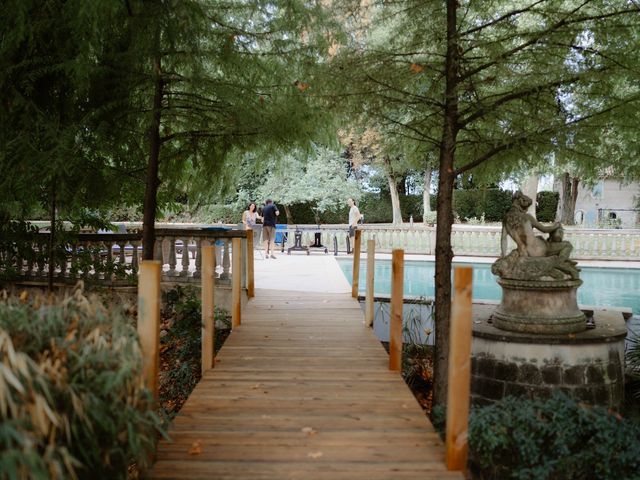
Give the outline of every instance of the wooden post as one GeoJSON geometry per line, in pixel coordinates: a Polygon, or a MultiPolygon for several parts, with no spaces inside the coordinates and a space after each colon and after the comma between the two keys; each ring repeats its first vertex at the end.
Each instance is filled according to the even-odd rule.
{"type": "Polygon", "coordinates": [[[143,375],[147,386],[156,400],[158,399],[159,373],[159,356],[160,308],[161,300],[160,293],[161,261],[148,260],[140,263],[138,286],[138,312],[137,329],[140,341],[143,365],[143,375]]]}
{"type": "Polygon", "coordinates": [[[353,269],[352,292],[352,297],[357,299],[359,291],[359,273],[360,261],[361,239],[361,233],[360,229],[355,231],[355,236],[353,254],[353,269]]]}
{"type": "Polygon", "coordinates": [[[470,398],[470,376],[472,325],[472,285],[473,269],[469,267],[456,267],[454,281],[454,297],[451,313],[450,340],[448,375],[446,434],[446,461],[448,470],[462,471],[466,469],[468,446],[468,422],[470,398]]]}
{"type": "Polygon", "coordinates": [[[233,238],[232,241],[232,329],[241,325],[241,290],[242,268],[242,257],[241,238],[233,238]]]}
{"type": "Polygon", "coordinates": [[[255,289],[254,280],[254,234],[253,230],[249,229],[246,231],[247,235],[246,243],[247,245],[246,261],[247,269],[247,294],[248,298],[254,298],[254,287],[255,289]]]}
{"type": "Polygon", "coordinates": [[[365,315],[366,325],[370,327],[373,326],[374,318],[374,284],[375,262],[375,240],[370,238],[367,242],[367,265],[366,288],[365,311],[365,315]]]}
{"type": "Polygon", "coordinates": [[[402,367],[402,330],[403,308],[403,284],[404,250],[395,248],[392,252],[392,273],[391,296],[390,332],[389,355],[389,370],[396,371],[401,371],[402,367]]]}
{"type": "Polygon", "coordinates": [[[214,302],[215,272],[215,246],[203,246],[201,250],[202,258],[202,281],[201,286],[202,302],[202,337],[201,341],[202,347],[202,355],[201,364],[203,373],[207,370],[213,368],[215,364],[214,359],[214,341],[215,337],[214,302]]]}

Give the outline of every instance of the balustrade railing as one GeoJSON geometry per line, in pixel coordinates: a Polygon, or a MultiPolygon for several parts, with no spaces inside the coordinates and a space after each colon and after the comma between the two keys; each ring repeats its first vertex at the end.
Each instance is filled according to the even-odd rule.
{"type": "MultiPolygon", "coordinates": [[[[572,257],[579,260],[623,260],[640,261],[640,230],[620,229],[588,229],[565,227],[565,240],[570,241],[574,247],[572,257]]],[[[375,239],[377,252],[389,252],[395,248],[403,248],[407,254],[420,254],[435,255],[436,227],[416,226],[381,226],[372,224],[360,226],[363,243],[370,239],[375,239]]],[[[489,257],[500,256],[501,226],[474,226],[453,224],[451,239],[454,255],[489,257]]],[[[298,226],[302,229],[302,245],[310,245],[314,243],[315,233],[320,231],[323,245],[332,251],[336,245],[338,250],[343,251],[347,249],[347,228],[335,226],[323,226],[319,228],[311,226],[298,226]]],[[[292,225],[288,230],[290,240],[297,227],[292,225]]],[[[509,250],[515,248],[514,242],[509,238],[509,250]]]]}
{"type": "MultiPolygon", "coordinates": [[[[53,276],[55,283],[74,283],[81,278],[97,284],[116,285],[134,284],[142,255],[142,235],[138,233],[124,233],[72,234],[64,231],[57,237],[51,258],[49,254],[49,232],[34,232],[14,242],[4,238],[0,245],[0,278],[30,282],[43,282],[48,279],[51,261],[54,265],[53,276]]],[[[246,250],[246,230],[209,231],[200,229],[181,229],[161,228],[156,230],[154,259],[162,261],[162,281],[181,283],[200,282],[202,265],[202,246],[215,245],[216,271],[216,283],[230,284],[232,278],[231,259],[233,255],[232,238],[242,238],[241,248],[246,250]]],[[[246,286],[246,273],[241,271],[244,286],[246,286]]]]}

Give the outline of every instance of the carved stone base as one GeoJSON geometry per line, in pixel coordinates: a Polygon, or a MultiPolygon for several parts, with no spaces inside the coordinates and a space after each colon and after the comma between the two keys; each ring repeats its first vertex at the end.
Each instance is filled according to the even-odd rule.
{"type": "Polygon", "coordinates": [[[493,314],[493,324],[498,328],[509,331],[530,333],[549,334],[561,334],[581,332],[586,329],[585,315],[579,310],[577,303],[577,288],[582,284],[582,280],[527,280],[497,279],[503,290],[502,302],[493,314]]]}

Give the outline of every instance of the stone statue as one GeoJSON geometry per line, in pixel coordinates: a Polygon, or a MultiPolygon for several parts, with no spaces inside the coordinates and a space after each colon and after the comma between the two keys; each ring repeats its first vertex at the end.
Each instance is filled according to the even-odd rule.
{"type": "Polygon", "coordinates": [[[520,332],[547,334],[562,334],[579,332],[586,328],[585,317],[577,306],[577,289],[582,283],[576,263],[569,258],[573,248],[570,242],[564,240],[564,232],[560,223],[544,226],[526,211],[532,203],[532,199],[517,191],[514,195],[512,206],[504,216],[501,239],[501,257],[492,265],[491,272],[499,277],[498,281],[503,293],[501,302],[492,316],[494,325],[501,329],[520,332]],[[513,238],[517,248],[507,254],[508,237],[513,238]],[[547,238],[536,234],[534,228],[549,235],[547,238]]]}
{"type": "Polygon", "coordinates": [[[549,277],[553,279],[579,279],[579,270],[574,262],[568,259],[573,248],[570,242],[562,240],[564,232],[561,223],[555,223],[550,226],[543,225],[527,212],[528,207],[532,204],[532,199],[518,191],[514,194],[512,206],[505,215],[503,222],[501,240],[501,251],[502,257],[492,266],[492,272],[502,278],[529,280],[538,279],[542,277],[549,277]],[[516,244],[517,248],[507,255],[508,236],[512,238],[516,244]],[[535,234],[534,228],[550,235],[546,238],[535,234]]]}

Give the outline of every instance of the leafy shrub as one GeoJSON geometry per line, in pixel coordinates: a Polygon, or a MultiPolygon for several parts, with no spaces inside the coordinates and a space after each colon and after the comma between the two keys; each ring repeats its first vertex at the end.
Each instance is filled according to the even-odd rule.
{"type": "Polygon", "coordinates": [[[565,395],[556,392],[549,400],[508,397],[490,406],[473,410],[470,418],[469,433],[471,460],[479,469],[477,478],[488,479],[552,480],[591,479],[640,479],[640,427],[616,414],[601,407],[591,407],[579,404],[565,395]]]}
{"type": "Polygon", "coordinates": [[[550,191],[542,191],[537,193],[536,202],[537,200],[536,211],[536,216],[539,221],[544,222],[552,222],[555,220],[559,199],[559,193],[550,191]]]}
{"type": "MultiPolygon", "coordinates": [[[[163,323],[161,327],[162,332],[160,349],[162,366],[160,376],[160,401],[166,414],[171,417],[177,413],[192,391],[201,377],[201,303],[199,291],[191,287],[178,287],[164,294],[163,323]]],[[[227,311],[216,307],[214,318],[216,331],[215,338],[215,351],[218,352],[227,336],[231,326],[227,311]]]]}
{"type": "Polygon", "coordinates": [[[136,331],[122,313],[106,310],[99,301],[86,299],[78,289],[74,296],[56,305],[52,299],[36,298],[30,303],[24,293],[19,300],[6,298],[0,302],[0,431],[0,470],[2,478],[80,478],[103,479],[126,478],[128,466],[134,461],[145,467],[161,427],[161,421],[154,411],[151,395],[143,386],[141,356],[136,331]]]}
{"type": "Polygon", "coordinates": [[[429,212],[427,212],[423,218],[424,220],[426,216],[426,223],[430,225],[435,225],[437,220],[437,212],[433,211],[429,212]]]}

